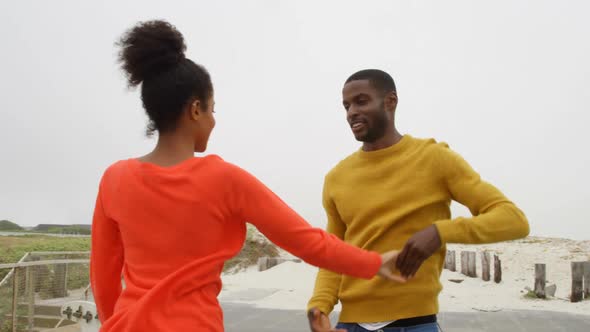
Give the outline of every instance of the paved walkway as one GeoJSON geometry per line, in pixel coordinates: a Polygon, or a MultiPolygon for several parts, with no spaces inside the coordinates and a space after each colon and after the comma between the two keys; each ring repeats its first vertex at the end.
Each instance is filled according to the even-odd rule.
{"type": "MultiPolygon", "coordinates": [[[[499,312],[443,313],[439,314],[439,323],[443,332],[475,332],[479,331],[492,332],[518,332],[522,331],[547,332],[565,331],[570,332],[590,332],[590,316],[544,311],[501,311],[499,312]]],[[[225,320],[225,331],[230,332],[303,332],[308,331],[305,313],[301,311],[266,309],[261,309],[246,305],[223,303],[225,320]]],[[[332,315],[333,322],[338,316],[332,315]]]]}

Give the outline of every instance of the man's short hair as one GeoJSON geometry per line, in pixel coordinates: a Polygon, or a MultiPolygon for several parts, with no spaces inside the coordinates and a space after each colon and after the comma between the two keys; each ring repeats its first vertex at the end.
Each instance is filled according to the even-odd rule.
{"type": "Polygon", "coordinates": [[[366,69],[357,72],[353,74],[346,80],[345,84],[357,80],[369,80],[370,84],[375,88],[385,94],[391,92],[396,93],[396,88],[395,83],[392,77],[387,73],[381,70],[375,69],[366,69]]]}

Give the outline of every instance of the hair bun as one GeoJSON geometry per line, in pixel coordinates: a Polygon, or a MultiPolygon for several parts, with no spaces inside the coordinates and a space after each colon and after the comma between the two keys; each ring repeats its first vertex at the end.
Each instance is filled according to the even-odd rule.
{"type": "Polygon", "coordinates": [[[154,20],[139,23],[124,34],[116,45],[122,48],[121,49],[117,60],[121,63],[122,68],[125,72],[130,86],[136,86],[146,79],[150,77],[166,71],[178,65],[185,57],[186,46],[182,34],[172,25],[166,21],[158,20],[154,20]]]}

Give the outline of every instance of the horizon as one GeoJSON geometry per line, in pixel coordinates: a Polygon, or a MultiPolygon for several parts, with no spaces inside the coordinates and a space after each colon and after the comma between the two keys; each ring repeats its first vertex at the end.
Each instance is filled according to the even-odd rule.
{"type": "MultiPolygon", "coordinates": [[[[528,238],[536,238],[551,239],[574,240],[572,241],[586,242],[590,241],[590,239],[574,239],[566,237],[545,236],[529,235],[527,237],[520,239],[513,240],[507,241],[502,242],[518,242],[524,240],[528,238]]],[[[13,223],[23,228],[28,228],[43,225],[67,226],[91,226],[91,222],[90,224],[39,224],[32,226],[22,225],[14,222],[13,223]]],[[[12,221],[4,219],[0,219],[0,222],[5,221],[12,222],[12,221]]],[[[450,243],[453,245],[469,245],[467,244],[460,244],[450,243]]],[[[253,224],[252,226],[261,234],[262,234],[253,224]]],[[[0,233],[7,232],[12,232],[10,231],[4,231],[0,230],[0,233]]],[[[473,246],[478,246],[478,244],[473,244],[473,246]]],[[[497,243],[502,243],[501,241],[497,243]]]]}

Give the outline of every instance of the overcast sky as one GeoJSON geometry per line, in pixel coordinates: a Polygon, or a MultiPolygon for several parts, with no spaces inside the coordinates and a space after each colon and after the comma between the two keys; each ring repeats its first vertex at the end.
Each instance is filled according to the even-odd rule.
{"type": "MultiPolygon", "coordinates": [[[[590,240],[590,167],[587,132],[590,108],[590,2],[586,1],[300,1],[72,1],[16,1],[0,2],[0,217],[26,226],[41,223],[90,223],[98,182],[105,168],[116,160],[147,154],[156,142],[144,136],[146,120],[137,91],[128,89],[116,62],[115,40],[127,29],[141,20],[163,18],[176,25],[186,38],[189,58],[208,67],[215,85],[217,125],[206,153],[215,153],[255,174],[316,227],[326,225],[320,199],[324,175],[332,166],[359,147],[346,123],[340,94],[344,79],[357,70],[376,67],[392,74],[398,87],[397,126],[402,133],[446,142],[523,209],[531,221],[532,234],[590,240]]],[[[457,207],[453,211],[464,216],[468,210],[457,207]]]]}

